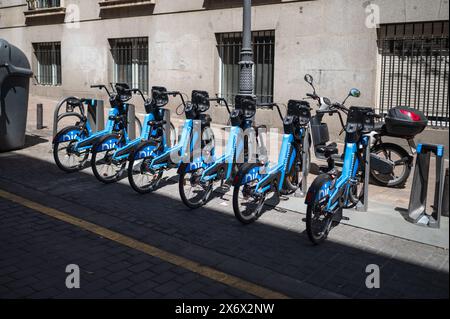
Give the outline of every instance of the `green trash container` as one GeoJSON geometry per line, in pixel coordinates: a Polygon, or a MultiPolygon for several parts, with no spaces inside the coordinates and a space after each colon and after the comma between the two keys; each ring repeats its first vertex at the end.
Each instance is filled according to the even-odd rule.
{"type": "Polygon", "coordinates": [[[30,68],[29,61],[23,52],[3,39],[0,39],[0,152],[8,151],[21,148],[25,143],[25,134],[27,117],[29,90],[29,82],[30,78],[33,74],[30,68]]]}

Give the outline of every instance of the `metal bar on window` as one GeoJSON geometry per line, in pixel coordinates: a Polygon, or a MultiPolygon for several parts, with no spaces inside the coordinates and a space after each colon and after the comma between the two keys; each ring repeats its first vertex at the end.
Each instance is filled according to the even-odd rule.
{"type": "Polygon", "coordinates": [[[35,66],[37,77],[39,84],[44,85],[53,85],[51,86],[61,85],[61,46],[59,42],[51,42],[47,43],[33,43],[34,55],[36,59],[36,66],[35,66]]]}
{"type": "Polygon", "coordinates": [[[378,42],[381,54],[380,98],[379,111],[383,112],[394,106],[406,105],[423,111],[430,121],[430,126],[448,128],[449,99],[448,94],[448,57],[449,53],[448,40],[448,21],[441,22],[388,25],[381,26],[378,42]]]}
{"type": "MultiPolygon", "coordinates": [[[[255,74],[255,92],[259,102],[270,102],[273,98],[273,68],[274,64],[273,60],[274,56],[274,31],[254,31],[252,35],[254,55],[255,66],[254,70],[255,74]]],[[[220,69],[220,92],[221,96],[231,100],[233,100],[238,91],[239,79],[238,64],[240,52],[242,44],[242,34],[238,32],[236,33],[221,33],[216,35],[218,53],[221,62],[220,69]]]]}

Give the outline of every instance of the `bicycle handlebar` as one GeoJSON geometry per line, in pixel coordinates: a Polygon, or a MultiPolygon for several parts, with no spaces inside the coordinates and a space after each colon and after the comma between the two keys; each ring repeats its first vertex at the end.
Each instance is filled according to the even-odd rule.
{"type": "Polygon", "coordinates": [[[171,95],[175,97],[177,95],[179,95],[181,100],[184,107],[185,109],[186,107],[186,103],[182,93],[178,91],[168,91],[170,92],[166,92],[166,94],[171,95]]]}
{"type": "Polygon", "coordinates": [[[282,121],[284,121],[284,116],[283,118],[282,113],[278,104],[276,103],[260,103],[262,104],[257,104],[257,108],[258,107],[265,109],[269,109],[273,110],[274,105],[276,107],[281,120],[282,121]]]}
{"type": "Polygon", "coordinates": [[[209,101],[215,102],[219,102],[217,103],[221,104],[219,103],[224,102],[225,105],[229,114],[231,114],[231,112],[229,108],[229,106],[225,98],[221,98],[217,97],[215,98],[210,98],[209,101]]]}
{"type": "Polygon", "coordinates": [[[143,93],[140,89],[134,88],[132,89],[126,90],[126,92],[130,92],[135,94],[138,93],[139,93],[145,103],[146,101],[146,99],[143,93]]]}
{"type": "Polygon", "coordinates": [[[105,85],[101,84],[102,85],[92,85],[89,87],[94,88],[98,88],[99,90],[104,89],[105,89],[105,90],[110,97],[111,97],[111,94],[107,87],[105,85]]]}
{"type": "Polygon", "coordinates": [[[307,93],[306,96],[311,98],[315,100],[319,98],[317,94],[313,93],[315,94],[307,93]]]}

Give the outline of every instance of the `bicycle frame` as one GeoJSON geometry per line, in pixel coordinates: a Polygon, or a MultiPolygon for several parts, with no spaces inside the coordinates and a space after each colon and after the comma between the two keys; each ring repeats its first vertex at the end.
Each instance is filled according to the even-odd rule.
{"type": "Polygon", "coordinates": [[[232,126],[224,154],[220,157],[208,168],[204,171],[202,175],[201,180],[206,182],[212,180],[216,180],[218,177],[218,173],[222,168],[226,169],[225,180],[229,180],[231,177],[233,166],[235,162],[235,158],[239,158],[244,150],[244,139],[240,137],[242,137],[242,130],[240,126],[232,126]]]}
{"type": "MultiPolygon", "coordinates": [[[[109,117],[119,116],[119,110],[113,107],[109,112],[108,116],[108,120],[106,124],[106,128],[99,132],[95,133],[84,139],[80,139],[74,146],[74,151],[80,152],[87,151],[91,150],[96,140],[102,137],[115,131],[119,131],[118,124],[113,120],[109,117]]],[[[125,140],[128,141],[128,137],[127,130],[124,128],[125,140]]],[[[110,148],[115,147],[115,145],[110,145],[110,148]]]]}
{"type": "Polygon", "coordinates": [[[203,156],[197,157],[192,161],[186,160],[186,157],[194,151],[194,147],[201,138],[201,132],[199,135],[199,130],[194,129],[197,123],[195,122],[201,123],[197,120],[187,119],[184,123],[180,141],[175,145],[153,159],[149,167],[150,169],[155,171],[177,167],[184,163],[189,164],[186,168],[187,171],[195,170],[202,167],[205,168],[209,165],[203,160],[203,156]],[[179,159],[174,162],[173,159],[179,159]]]}
{"type": "MultiPolygon", "coordinates": [[[[89,151],[92,147],[96,139],[106,135],[113,132],[116,127],[114,121],[115,120],[108,119],[105,129],[99,132],[93,133],[92,129],[88,121],[84,124],[84,128],[80,127],[79,129],[66,132],[64,134],[57,136],[56,142],[63,142],[67,141],[78,140],[74,147],[74,151],[81,152],[89,151]],[[87,137],[84,133],[86,129],[87,133],[87,137]],[[82,143],[82,145],[79,144],[82,143]]],[[[119,113],[118,109],[112,108],[109,112],[108,117],[113,116],[117,116],[119,113]]]]}
{"type": "MultiPolygon", "coordinates": [[[[59,135],[55,135],[54,143],[55,142],[64,142],[71,141],[77,138],[80,133],[81,129],[86,132],[87,132],[87,136],[86,136],[82,138],[86,138],[92,135],[93,133],[90,123],[87,118],[83,106],[79,106],[81,115],[79,116],[80,120],[82,123],[82,125],[80,125],[80,129],[68,131],[63,134],[59,135]]],[[[91,100],[92,105],[94,105],[94,100],[91,100]]],[[[61,129],[61,131],[63,130],[65,129],[61,129]]]]}
{"type": "Polygon", "coordinates": [[[344,161],[341,175],[335,180],[325,182],[317,193],[317,200],[328,197],[327,204],[325,210],[329,213],[334,213],[339,207],[339,201],[342,196],[348,196],[351,184],[351,180],[355,178],[360,164],[357,154],[361,147],[368,147],[369,140],[369,136],[363,136],[358,143],[345,143],[344,161]]]}
{"type": "MultiPolygon", "coordinates": [[[[281,191],[283,186],[285,177],[287,172],[291,169],[297,155],[297,151],[294,145],[294,136],[291,134],[283,134],[283,140],[277,164],[270,168],[268,168],[268,173],[260,175],[257,179],[260,179],[256,186],[255,191],[256,194],[263,194],[271,190],[272,181],[278,178],[277,190],[281,191]]],[[[248,182],[252,176],[252,171],[249,171],[244,178],[245,183],[249,183],[248,182]]],[[[299,136],[302,138],[305,136],[305,129],[301,127],[299,136]]],[[[258,166],[258,171],[260,168],[258,166]]]]}
{"type": "MultiPolygon", "coordinates": [[[[152,113],[150,113],[145,116],[144,121],[144,126],[141,133],[140,137],[132,141],[129,141],[127,135],[125,139],[126,143],[121,143],[114,137],[106,141],[99,146],[100,150],[104,151],[116,148],[118,145],[119,147],[114,153],[112,157],[114,161],[122,161],[127,160],[132,150],[142,142],[148,140],[157,133],[157,130],[150,125],[149,122],[155,120],[155,115],[152,113]]],[[[155,150],[156,146],[149,146],[138,154],[137,153],[137,158],[145,157],[145,155],[152,154],[155,150]]],[[[167,141],[166,136],[167,135],[163,134],[163,149],[167,149],[167,141]]],[[[161,116],[163,111],[164,110],[159,110],[161,116]]],[[[124,134],[127,134],[126,130],[124,134]]]]}

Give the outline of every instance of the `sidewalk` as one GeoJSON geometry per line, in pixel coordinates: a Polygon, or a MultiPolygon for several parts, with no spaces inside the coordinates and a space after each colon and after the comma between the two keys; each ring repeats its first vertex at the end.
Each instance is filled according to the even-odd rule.
{"type": "MultiPolygon", "coordinates": [[[[371,184],[369,187],[369,212],[357,212],[354,210],[347,211],[347,215],[351,217],[350,221],[344,223],[354,226],[411,240],[449,249],[449,217],[442,217],[441,225],[441,229],[431,229],[414,225],[406,221],[404,209],[408,207],[414,172],[413,168],[407,183],[404,188],[387,188],[371,184]]],[[[34,128],[33,116],[35,115],[35,103],[44,103],[45,125],[52,129],[53,109],[57,101],[40,97],[33,97],[30,101],[30,108],[29,113],[31,116],[28,121],[29,127],[34,128]]],[[[427,212],[433,212],[435,173],[435,160],[432,156],[430,171],[429,191],[427,195],[427,212]]],[[[217,154],[221,154],[226,144],[227,136],[222,125],[218,125],[213,123],[212,128],[216,137],[216,148],[217,154]]],[[[305,212],[306,208],[304,204],[304,199],[300,198],[291,197],[289,201],[279,203],[279,208],[305,212]]],[[[278,144],[269,155],[270,161],[276,162],[278,158],[278,151],[281,145],[281,134],[278,134],[277,140],[278,144]]],[[[182,126],[184,118],[176,115],[172,112],[171,119],[177,130],[182,126]]],[[[136,113],[142,120],[145,115],[138,104],[136,113]]],[[[317,160],[312,153],[312,162],[319,163],[326,166],[326,163],[317,160]]],[[[309,174],[308,179],[308,184],[312,183],[316,175],[309,174]]],[[[71,124],[70,119],[61,123],[61,126],[71,124]]],[[[341,152],[344,144],[339,144],[341,152]]],[[[448,167],[448,160],[446,160],[446,167],[448,167]]]]}
{"type": "Polygon", "coordinates": [[[296,206],[286,210],[271,209],[255,223],[246,227],[241,225],[234,217],[229,196],[215,197],[204,207],[195,211],[187,209],[179,199],[177,180],[173,171],[167,175],[161,188],[147,196],[140,196],[132,191],[126,179],[114,185],[102,185],[93,177],[89,168],[75,174],[66,174],[60,171],[53,162],[51,151],[51,130],[49,116],[54,105],[44,105],[45,125],[50,128],[35,131],[34,112],[30,107],[27,147],[18,151],[0,154],[0,190],[21,198],[19,203],[0,195],[0,249],[2,256],[0,263],[0,297],[127,298],[232,298],[261,297],[254,285],[270,292],[294,298],[449,298],[449,251],[445,249],[350,225],[341,225],[334,229],[326,243],[318,247],[311,246],[305,234],[304,211],[296,204],[300,199],[293,198],[285,202],[296,206]],[[64,268],[69,263],[80,265],[82,275],[81,289],[69,291],[64,286],[65,275],[64,268]],[[369,289],[365,286],[366,268],[370,263],[380,266],[381,289],[369,289]],[[192,261],[198,268],[185,269],[192,261]],[[68,216],[67,220],[55,219],[55,216],[68,216]],[[210,279],[215,270],[222,275],[210,279]],[[127,243],[120,239],[125,236],[131,239],[127,243]],[[187,262],[178,264],[179,258],[184,258],[187,262]],[[211,270],[205,273],[200,272],[206,267],[211,270]],[[95,224],[97,228],[89,228],[89,224],[95,224]]]}

